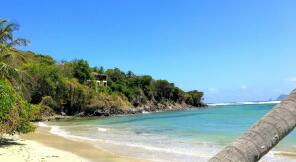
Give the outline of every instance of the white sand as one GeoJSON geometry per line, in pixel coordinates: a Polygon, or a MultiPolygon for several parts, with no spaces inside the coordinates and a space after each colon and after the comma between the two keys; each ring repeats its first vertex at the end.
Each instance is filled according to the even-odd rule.
{"type": "Polygon", "coordinates": [[[9,142],[9,144],[0,146],[0,161],[3,162],[88,162],[90,161],[83,158],[69,152],[64,151],[49,147],[37,142],[29,140],[23,140],[19,139],[17,136],[13,136],[14,141],[9,142]]]}

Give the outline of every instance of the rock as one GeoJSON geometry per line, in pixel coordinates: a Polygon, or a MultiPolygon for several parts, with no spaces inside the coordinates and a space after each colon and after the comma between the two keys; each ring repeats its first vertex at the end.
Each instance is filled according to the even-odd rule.
{"type": "Polygon", "coordinates": [[[105,114],[100,110],[98,109],[95,111],[94,111],[93,115],[96,116],[101,116],[105,114]]]}
{"type": "Polygon", "coordinates": [[[74,116],[79,116],[80,117],[85,115],[84,112],[81,112],[77,114],[74,116]]]}

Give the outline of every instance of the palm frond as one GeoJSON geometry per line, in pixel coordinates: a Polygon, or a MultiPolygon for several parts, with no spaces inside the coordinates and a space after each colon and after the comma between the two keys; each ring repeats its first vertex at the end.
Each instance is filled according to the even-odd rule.
{"type": "Polygon", "coordinates": [[[13,78],[17,78],[19,77],[18,72],[18,70],[11,66],[3,62],[0,62],[0,78],[3,79],[9,78],[7,79],[13,78]]]}
{"type": "Polygon", "coordinates": [[[3,28],[8,21],[8,19],[0,19],[0,28],[3,28]]]}
{"type": "Polygon", "coordinates": [[[14,39],[13,34],[13,32],[19,29],[19,25],[10,22],[6,19],[0,19],[0,79],[7,79],[18,89],[22,88],[22,80],[24,79],[28,79],[30,75],[28,75],[22,71],[18,70],[19,65],[25,62],[26,62],[26,58],[24,55],[24,53],[14,48],[14,46],[27,46],[30,42],[27,40],[23,38],[14,39]]]}
{"type": "Polygon", "coordinates": [[[4,43],[13,42],[14,38],[13,40],[13,32],[18,30],[19,29],[19,25],[9,22],[7,19],[3,19],[1,20],[0,21],[0,43],[4,43]]]}
{"type": "Polygon", "coordinates": [[[10,47],[19,46],[26,46],[31,42],[28,40],[23,38],[19,38],[14,40],[8,44],[10,47]]]}

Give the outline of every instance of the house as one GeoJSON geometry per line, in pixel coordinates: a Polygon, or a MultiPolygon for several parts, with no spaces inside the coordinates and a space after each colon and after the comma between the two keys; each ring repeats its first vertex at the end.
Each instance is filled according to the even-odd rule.
{"type": "Polygon", "coordinates": [[[107,86],[107,75],[101,74],[94,72],[92,72],[92,74],[95,78],[95,82],[100,85],[107,86]]]}
{"type": "Polygon", "coordinates": [[[92,72],[92,74],[94,77],[94,79],[92,80],[87,80],[88,84],[95,83],[95,87],[97,93],[98,91],[98,85],[104,86],[107,87],[107,75],[100,74],[95,72],[92,72]]]}

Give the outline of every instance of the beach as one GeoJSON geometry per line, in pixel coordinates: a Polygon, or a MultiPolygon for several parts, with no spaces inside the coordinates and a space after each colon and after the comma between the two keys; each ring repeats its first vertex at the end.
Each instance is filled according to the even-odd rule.
{"type": "MultiPolygon", "coordinates": [[[[234,140],[252,124],[252,123],[265,114],[273,107],[273,104],[261,104],[251,105],[247,104],[245,105],[237,105],[215,106],[208,109],[192,109],[175,112],[167,112],[151,113],[123,116],[114,116],[110,117],[70,119],[55,121],[34,123],[38,126],[36,131],[32,133],[8,137],[13,140],[8,141],[6,145],[2,145],[0,149],[0,161],[19,162],[57,162],[61,161],[70,162],[135,162],[149,161],[166,162],[193,161],[204,162],[214,155],[226,145],[234,140]]],[[[296,135],[293,131],[289,136],[260,160],[262,162],[290,162],[295,161],[296,157],[295,151],[296,141],[296,135]]]]}
{"type": "Polygon", "coordinates": [[[68,140],[62,137],[57,136],[49,133],[47,128],[38,127],[35,132],[24,135],[17,135],[8,137],[9,140],[4,144],[0,148],[0,161],[19,162],[77,162],[89,162],[93,161],[100,162],[125,162],[144,161],[144,160],[128,158],[128,157],[119,156],[110,152],[95,147],[89,143],[76,140],[68,140]]]}
{"type": "MultiPolygon", "coordinates": [[[[126,157],[130,157],[152,161],[170,162],[191,161],[205,162],[225,146],[230,143],[251,126],[256,121],[267,113],[274,105],[274,103],[252,104],[248,104],[237,105],[214,106],[207,109],[190,109],[182,111],[168,112],[149,113],[133,115],[125,115],[95,118],[71,119],[38,123],[39,126],[49,129],[49,133],[68,139],[82,141],[88,143],[97,148],[104,150],[108,153],[112,152],[114,154],[126,157]]],[[[268,162],[295,161],[296,134],[293,131],[288,137],[261,159],[262,162],[268,162]]]]}

